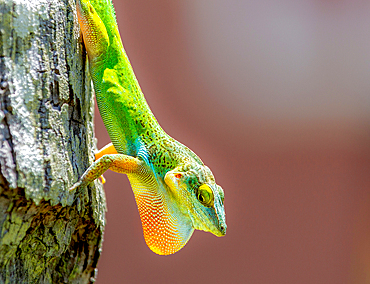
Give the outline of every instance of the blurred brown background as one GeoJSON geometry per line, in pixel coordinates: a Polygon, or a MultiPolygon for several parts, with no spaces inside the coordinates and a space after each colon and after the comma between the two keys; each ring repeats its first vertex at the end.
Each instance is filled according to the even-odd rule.
{"type": "MultiPolygon", "coordinates": [[[[184,249],[172,256],[165,257],[157,256],[148,249],[143,239],[141,225],[133,195],[126,177],[110,172],[106,174],[107,182],[105,186],[108,204],[107,223],[102,256],[99,265],[98,283],[366,283],[370,281],[370,1],[350,0],[335,1],[305,0],[301,1],[173,0],[143,1],[115,0],[118,22],[125,47],[149,104],[161,125],[168,133],[194,150],[213,171],[219,184],[224,188],[228,229],[226,237],[218,238],[208,233],[196,231],[184,249]]],[[[98,116],[97,134],[100,148],[110,141],[98,116]]]]}

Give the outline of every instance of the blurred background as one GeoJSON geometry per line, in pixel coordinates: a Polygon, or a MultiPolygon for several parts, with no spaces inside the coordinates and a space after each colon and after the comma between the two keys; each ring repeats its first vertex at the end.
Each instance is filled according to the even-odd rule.
{"type": "MultiPolygon", "coordinates": [[[[147,100],[159,122],[169,134],[195,151],[212,170],[218,183],[225,189],[225,205],[228,228],[227,236],[220,238],[197,230],[186,246],[173,256],[156,256],[146,246],[133,194],[125,175],[107,172],[105,189],[108,203],[107,224],[97,283],[327,283],[370,284],[370,1],[354,0],[248,1],[228,0],[167,0],[145,1],[114,0],[118,21],[125,47],[147,100]]],[[[100,147],[110,142],[96,110],[96,131],[100,147]]]]}

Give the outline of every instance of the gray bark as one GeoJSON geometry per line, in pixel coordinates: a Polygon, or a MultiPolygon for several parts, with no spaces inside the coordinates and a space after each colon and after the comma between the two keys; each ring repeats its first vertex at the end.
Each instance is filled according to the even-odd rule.
{"type": "Polygon", "coordinates": [[[97,262],[100,254],[105,220],[105,195],[99,182],[70,194],[68,189],[94,160],[95,142],[93,128],[93,116],[94,104],[91,83],[87,70],[85,53],[81,41],[74,0],[0,0],[0,202],[0,283],[87,283],[95,281],[97,262]]]}

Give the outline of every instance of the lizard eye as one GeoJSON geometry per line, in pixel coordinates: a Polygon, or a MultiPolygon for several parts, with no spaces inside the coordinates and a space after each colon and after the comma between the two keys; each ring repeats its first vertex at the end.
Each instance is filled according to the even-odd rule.
{"type": "Polygon", "coordinates": [[[202,184],[198,189],[196,194],[198,199],[200,203],[207,207],[211,207],[213,204],[214,197],[211,188],[206,184],[202,184]]]}

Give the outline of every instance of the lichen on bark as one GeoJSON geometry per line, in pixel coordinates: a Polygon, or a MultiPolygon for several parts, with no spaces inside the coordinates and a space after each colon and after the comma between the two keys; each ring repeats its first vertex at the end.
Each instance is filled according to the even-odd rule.
{"type": "Polygon", "coordinates": [[[94,103],[90,80],[87,70],[85,53],[81,42],[74,0],[0,0],[0,85],[0,283],[86,283],[93,282],[96,276],[97,261],[100,254],[104,227],[105,199],[104,193],[99,182],[73,193],[67,191],[94,159],[95,142],[93,128],[93,117],[94,103]]]}

